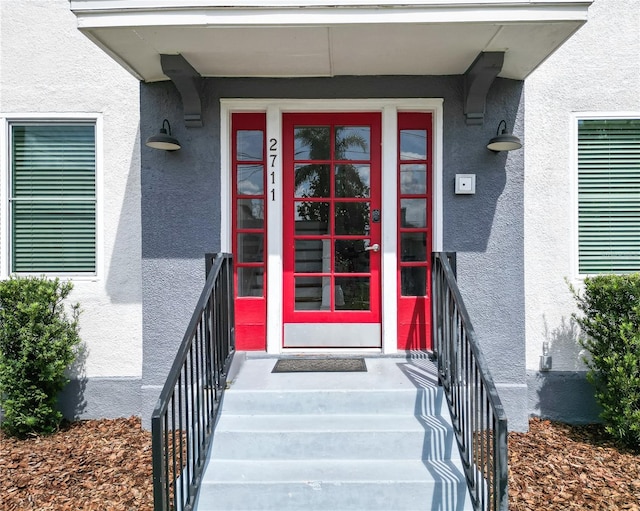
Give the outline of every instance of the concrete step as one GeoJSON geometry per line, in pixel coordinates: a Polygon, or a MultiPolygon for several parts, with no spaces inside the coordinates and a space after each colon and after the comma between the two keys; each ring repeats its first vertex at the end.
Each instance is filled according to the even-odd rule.
{"type": "Polygon", "coordinates": [[[297,510],[316,511],[361,510],[366,511],[386,510],[391,511],[437,509],[445,511],[464,511],[472,509],[467,493],[463,475],[456,464],[449,461],[390,460],[332,461],[305,460],[295,461],[246,461],[212,460],[208,472],[208,476],[217,475],[203,480],[198,511],[244,510],[279,511],[297,510]]]}
{"type": "Polygon", "coordinates": [[[308,459],[334,459],[339,460],[372,459],[416,459],[432,460],[458,458],[458,449],[454,447],[454,439],[450,424],[441,416],[377,415],[234,415],[223,414],[216,428],[212,455],[214,459],[256,460],[277,459],[301,460],[308,459]]]}
{"type": "Polygon", "coordinates": [[[442,389],[435,386],[427,388],[388,389],[355,389],[351,388],[337,389],[273,390],[234,390],[225,394],[223,404],[223,413],[256,415],[291,414],[338,414],[342,415],[353,414],[380,414],[443,415],[447,411],[442,389]]]}

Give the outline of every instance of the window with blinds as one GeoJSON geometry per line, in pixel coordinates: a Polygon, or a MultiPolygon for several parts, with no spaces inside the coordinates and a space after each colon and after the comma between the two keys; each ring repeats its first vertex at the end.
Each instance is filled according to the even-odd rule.
{"type": "Polygon", "coordinates": [[[594,119],[578,121],[578,204],[579,274],[627,273],[640,271],[640,119],[594,119]]]}
{"type": "Polygon", "coordinates": [[[9,198],[11,229],[10,271],[35,273],[96,274],[96,160],[95,123],[14,123],[10,125],[11,143],[11,160],[9,198]]]}

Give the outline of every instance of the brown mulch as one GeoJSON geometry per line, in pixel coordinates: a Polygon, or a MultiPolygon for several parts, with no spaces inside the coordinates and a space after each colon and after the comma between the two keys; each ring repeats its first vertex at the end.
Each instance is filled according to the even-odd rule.
{"type": "Polygon", "coordinates": [[[49,511],[151,511],[153,507],[152,489],[151,436],[149,432],[143,431],[138,418],[111,420],[94,420],[77,422],[49,437],[38,437],[21,441],[5,437],[0,431],[0,511],[24,511],[28,510],[49,511]]]}
{"type": "Polygon", "coordinates": [[[573,426],[535,419],[531,419],[529,433],[509,433],[509,497],[511,511],[550,510],[626,510],[640,511],[640,454],[617,448],[599,425],[573,426]]]}
{"type": "MultiPolygon", "coordinates": [[[[36,438],[20,441],[0,435],[0,511],[36,510],[41,511],[152,511],[151,441],[149,432],[142,431],[138,418],[125,419],[77,422],[49,438],[36,438]]],[[[510,511],[567,510],[625,510],[640,511],[640,454],[618,449],[608,439],[600,426],[572,426],[532,419],[529,433],[510,433],[509,438],[510,462],[510,511]]]]}

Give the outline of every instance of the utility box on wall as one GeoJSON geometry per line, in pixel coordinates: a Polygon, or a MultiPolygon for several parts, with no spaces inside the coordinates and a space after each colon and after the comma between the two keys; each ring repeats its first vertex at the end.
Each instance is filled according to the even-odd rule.
{"type": "Polygon", "coordinates": [[[475,174],[456,174],[455,179],[455,194],[475,194],[476,177],[475,174]]]}

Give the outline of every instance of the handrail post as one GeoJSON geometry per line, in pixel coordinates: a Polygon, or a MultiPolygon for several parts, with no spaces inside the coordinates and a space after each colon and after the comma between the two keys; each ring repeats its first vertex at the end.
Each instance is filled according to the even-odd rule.
{"type": "Polygon", "coordinates": [[[164,469],[164,460],[165,454],[163,448],[163,432],[161,426],[161,417],[152,417],[152,459],[153,481],[153,488],[154,510],[163,510],[168,509],[168,504],[165,499],[166,491],[166,472],[164,469]]]}
{"type": "Polygon", "coordinates": [[[508,511],[508,453],[507,449],[499,449],[499,446],[508,445],[508,431],[506,419],[497,421],[496,444],[498,451],[496,454],[496,471],[495,478],[498,484],[497,493],[497,503],[499,511],[508,511]]]}

